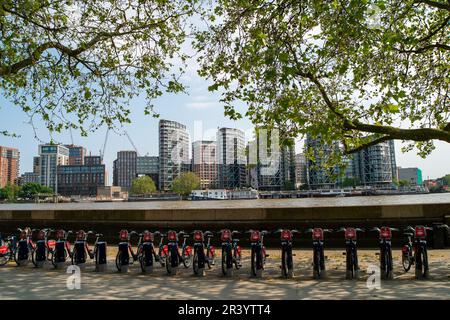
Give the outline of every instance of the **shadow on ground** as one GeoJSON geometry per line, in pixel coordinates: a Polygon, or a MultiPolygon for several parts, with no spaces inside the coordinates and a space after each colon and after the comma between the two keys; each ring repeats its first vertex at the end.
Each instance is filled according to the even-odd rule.
{"type": "Polygon", "coordinates": [[[367,274],[364,272],[369,264],[377,264],[377,257],[374,250],[360,250],[359,254],[362,273],[360,280],[345,280],[345,258],[342,254],[342,250],[330,250],[326,252],[327,259],[328,279],[319,281],[312,279],[312,252],[305,250],[297,250],[295,258],[295,277],[291,279],[284,279],[280,277],[279,261],[280,255],[278,250],[270,250],[268,260],[263,279],[250,278],[248,251],[244,251],[243,268],[235,272],[232,278],[225,278],[221,275],[220,252],[212,269],[206,271],[205,277],[200,278],[193,275],[192,269],[179,268],[178,274],[174,276],[167,276],[164,269],[158,265],[152,274],[142,274],[138,265],[134,263],[127,274],[116,273],[114,263],[115,248],[111,248],[108,263],[108,270],[104,273],[93,272],[93,264],[89,263],[81,275],[81,290],[67,290],[66,283],[69,275],[63,270],[53,270],[49,266],[43,269],[37,269],[30,267],[17,267],[12,263],[0,268],[0,299],[180,299],[390,299],[450,299],[450,252],[446,250],[431,250],[429,254],[431,277],[427,280],[414,280],[414,270],[404,273],[400,263],[400,252],[394,252],[395,270],[394,280],[381,282],[381,289],[369,290],[366,285],[367,274]]]}

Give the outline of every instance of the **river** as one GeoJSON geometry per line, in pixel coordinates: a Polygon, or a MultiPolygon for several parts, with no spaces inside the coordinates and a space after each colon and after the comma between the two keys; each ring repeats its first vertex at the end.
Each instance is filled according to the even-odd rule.
{"type": "Polygon", "coordinates": [[[442,193],[438,194],[397,195],[387,196],[366,196],[323,198],[270,199],[240,200],[222,200],[200,201],[157,201],[135,202],[107,202],[85,203],[36,204],[32,203],[22,204],[0,204],[0,211],[55,210],[136,210],[167,209],[172,210],[195,209],[246,208],[284,208],[331,207],[401,205],[439,204],[450,203],[450,193],[442,193]]]}

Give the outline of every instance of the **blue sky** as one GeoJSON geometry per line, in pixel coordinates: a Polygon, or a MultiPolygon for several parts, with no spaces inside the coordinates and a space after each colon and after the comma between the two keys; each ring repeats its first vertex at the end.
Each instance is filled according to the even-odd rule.
{"type": "MultiPolygon", "coordinates": [[[[188,64],[187,73],[183,76],[182,81],[188,88],[188,94],[166,95],[154,102],[155,108],[162,118],[177,121],[185,124],[190,132],[192,142],[195,122],[201,120],[204,134],[203,138],[214,138],[217,127],[225,126],[250,131],[252,127],[251,123],[246,119],[233,121],[225,117],[223,108],[219,101],[219,95],[207,92],[208,82],[197,75],[195,62],[188,64]]],[[[19,134],[21,138],[15,138],[0,136],[0,145],[19,148],[21,153],[20,172],[32,171],[32,158],[37,154],[39,141],[35,140],[32,127],[27,122],[28,118],[19,108],[6,101],[0,94],[0,130],[6,130],[19,134]]],[[[143,112],[144,103],[143,99],[139,98],[132,101],[130,107],[132,111],[131,117],[132,123],[124,128],[129,134],[141,155],[158,155],[158,120],[150,116],[145,116],[143,112]]],[[[436,142],[436,149],[426,160],[417,156],[414,151],[404,153],[400,152],[401,143],[396,140],[396,149],[397,165],[404,167],[418,167],[422,169],[423,179],[440,177],[450,172],[450,144],[442,142],[436,142]]],[[[112,164],[118,150],[133,150],[132,146],[125,135],[120,136],[110,131],[104,159],[109,173],[109,182],[112,180],[112,164]]],[[[93,154],[98,154],[104,142],[106,127],[86,137],[81,137],[77,131],[72,132],[74,144],[83,145],[93,154]]],[[[50,135],[41,122],[34,122],[37,129],[38,136],[41,140],[50,141],[50,135]]],[[[54,140],[63,143],[71,143],[70,132],[52,136],[54,140]]],[[[297,151],[301,150],[301,144],[298,140],[297,151]]],[[[245,110],[245,106],[240,106],[239,110],[245,110]]]]}

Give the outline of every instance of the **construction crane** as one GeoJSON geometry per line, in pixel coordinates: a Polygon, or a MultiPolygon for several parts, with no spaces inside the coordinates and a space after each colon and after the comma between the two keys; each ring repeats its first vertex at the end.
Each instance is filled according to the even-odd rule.
{"type": "Polygon", "coordinates": [[[129,135],[125,129],[124,132],[128,139],[131,144],[136,152],[137,156],[140,156],[138,151],[130,136],[129,135]]]}
{"type": "Polygon", "coordinates": [[[70,136],[71,140],[71,145],[74,145],[73,133],[72,132],[72,127],[69,127],[70,136]]]}
{"type": "Polygon", "coordinates": [[[109,129],[110,131],[109,127],[106,132],[105,138],[102,150],[99,151],[100,155],[100,156],[103,162],[103,160],[104,156],[107,143],[109,134],[109,129]]]}

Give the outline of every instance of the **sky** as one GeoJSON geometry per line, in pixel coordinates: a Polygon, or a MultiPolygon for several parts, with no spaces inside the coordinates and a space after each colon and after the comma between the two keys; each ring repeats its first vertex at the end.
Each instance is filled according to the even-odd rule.
{"type": "MultiPolygon", "coordinates": [[[[223,107],[219,102],[219,95],[207,92],[208,82],[196,75],[195,70],[188,70],[182,81],[188,86],[187,94],[176,94],[166,95],[155,101],[155,109],[160,114],[160,118],[177,121],[186,125],[190,133],[192,143],[194,139],[194,127],[201,125],[204,139],[214,139],[217,128],[222,126],[238,128],[247,132],[246,138],[249,137],[252,126],[251,122],[245,118],[236,122],[225,117],[223,107]]],[[[19,148],[21,154],[20,167],[20,173],[32,171],[32,158],[37,155],[39,141],[34,138],[34,133],[26,115],[17,107],[0,97],[0,130],[7,130],[21,136],[17,138],[0,136],[0,145],[19,148]]],[[[132,101],[130,107],[132,111],[131,116],[132,123],[124,127],[135,145],[140,155],[158,155],[158,119],[143,114],[144,100],[139,98],[132,101]]],[[[442,142],[436,142],[436,148],[430,156],[425,159],[419,158],[414,150],[407,153],[401,153],[401,142],[396,141],[396,153],[397,165],[403,167],[419,167],[422,171],[423,178],[437,178],[450,173],[450,144],[442,142]]],[[[108,141],[106,146],[104,160],[109,172],[109,182],[112,180],[112,164],[118,150],[133,150],[133,147],[125,135],[119,135],[110,131],[108,141]]],[[[102,128],[86,137],[81,137],[79,132],[72,131],[73,144],[81,145],[94,155],[98,155],[105,139],[106,128],[102,128]]],[[[50,135],[41,122],[35,122],[39,139],[45,141],[50,141],[50,135]]],[[[55,141],[71,144],[71,133],[67,131],[53,137],[55,141]]],[[[296,142],[296,151],[301,152],[302,144],[300,140],[296,142]]],[[[196,130],[195,140],[199,139],[198,132],[201,130],[196,130]]],[[[240,106],[241,111],[246,106],[240,106]]]]}
{"type": "MultiPolygon", "coordinates": [[[[252,124],[249,120],[243,119],[236,121],[231,120],[224,116],[224,109],[220,103],[218,94],[208,92],[209,82],[197,75],[197,65],[193,58],[188,64],[185,75],[180,79],[187,88],[187,94],[167,94],[154,101],[155,111],[160,114],[160,119],[166,119],[180,122],[186,125],[190,134],[191,141],[202,139],[214,139],[218,127],[229,127],[238,128],[246,132],[246,139],[251,139],[252,124]],[[203,136],[198,136],[201,131],[203,136]],[[202,130],[197,130],[200,126],[202,130]]],[[[37,155],[39,141],[50,141],[50,136],[48,131],[41,122],[34,122],[39,140],[34,137],[33,127],[27,123],[28,117],[21,109],[7,101],[2,97],[0,88],[0,131],[6,130],[18,134],[19,138],[7,137],[0,135],[0,145],[18,148],[21,154],[20,165],[20,173],[32,171],[33,156],[37,155]]],[[[144,114],[145,100],[140,97],[131,101],[130,106],[132,123],[123,127],[128,134],[137,148],[139,155],[158,155],[158,119],[144,114]]],[[[439,141],[435,142],[436,148],[425,160],[417,156],[415,149],[405,154],[400,151],[402,145],[401,141],[395,141],[397,166],[406,167],[419,167],[422,171],[423,179],[431,179],[438,178],[450,173],[450,144],[439,141]]],[[[67,144],[71,143],[84,146],[93,155],[98,155],[104,144],[107,128],[102,128],[86,137],[82,137],[75,129],[72,133],[68,131],[52,136],[55,141],[67,144]]],[[[119,150],[133,150],[133,146],[124,134],[120,135],[110,131],[105,151],[104,159],[109,175],[109,184],[112,180],[112,164],[119,150]]],[[[296,140],[296,152],[302,152],[302,141],[296,140]]],[[[245,105],[240,105],[235,108],[239,111],[245,111],[245,105]]]]}

